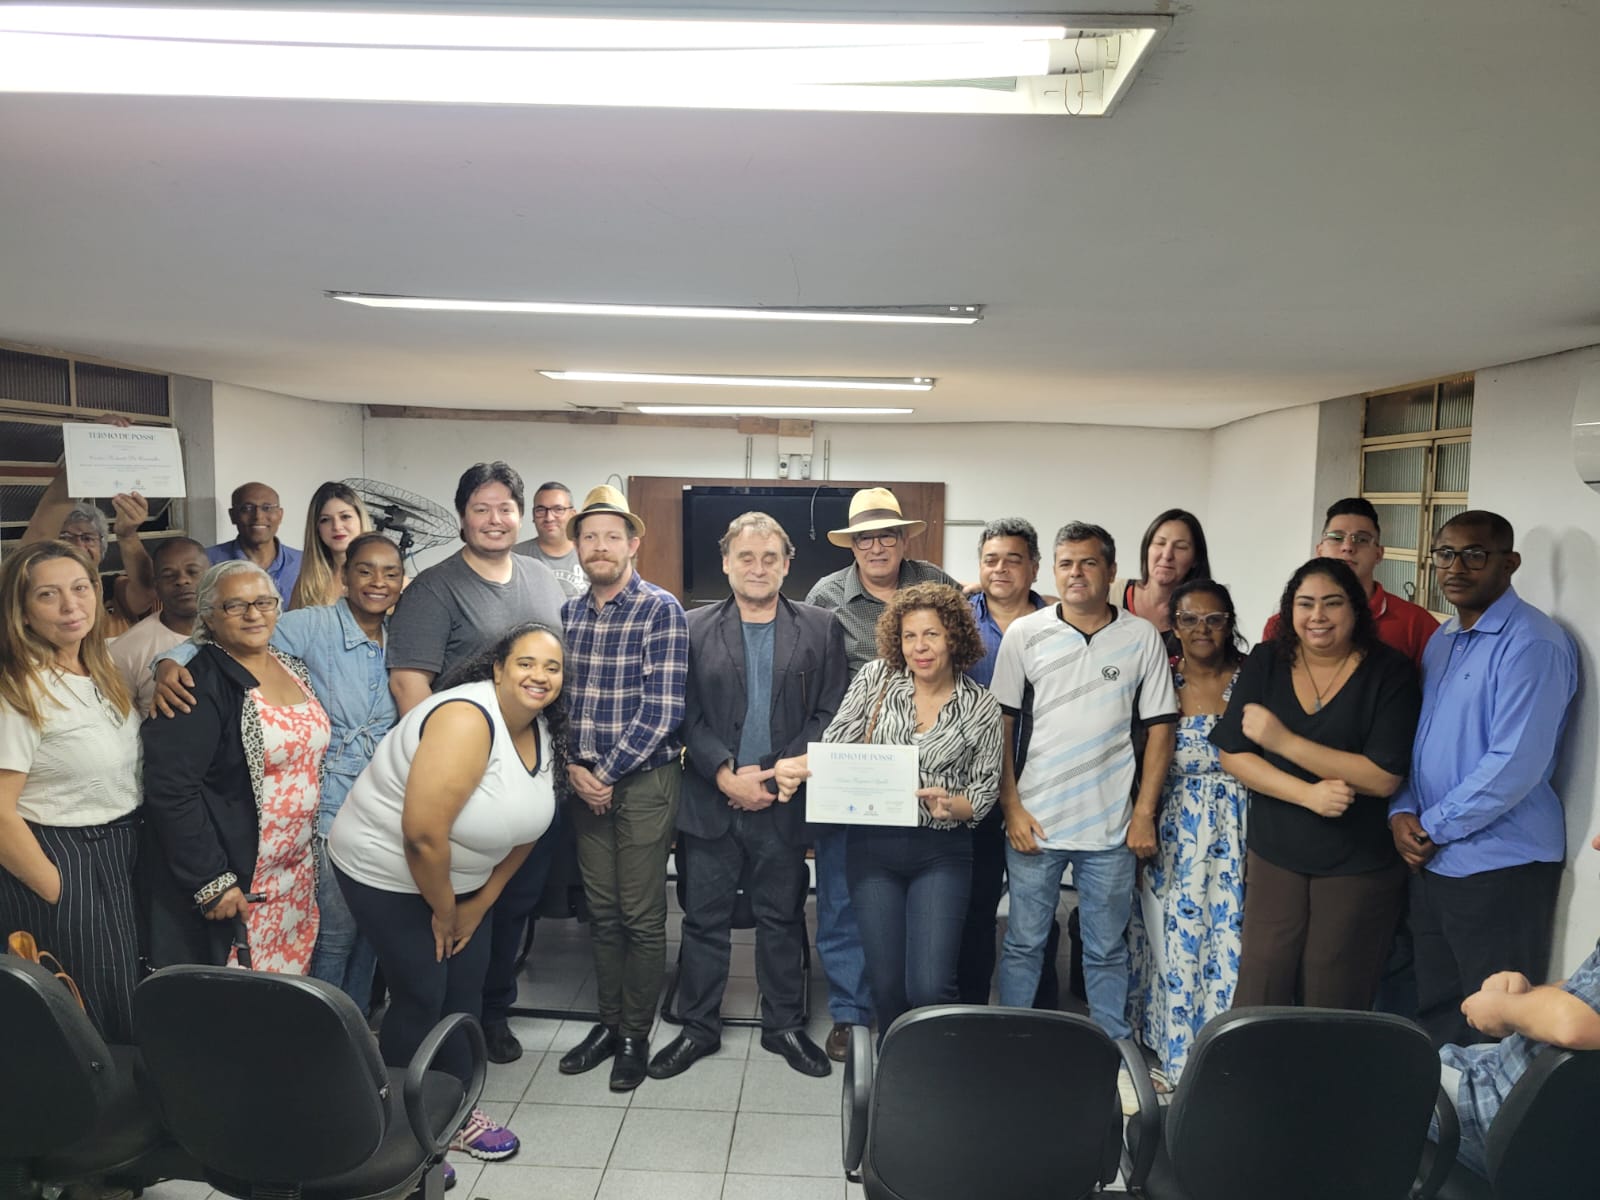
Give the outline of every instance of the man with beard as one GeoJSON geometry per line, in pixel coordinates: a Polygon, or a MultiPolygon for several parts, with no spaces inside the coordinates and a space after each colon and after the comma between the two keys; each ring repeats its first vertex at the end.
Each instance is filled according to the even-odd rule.
{"type": "Polygon", "coordinates": [[[151,664],[156,657],[190,638],[197,609],[198,584],[209,565],[203,544],[186,536],[159,542],[152,555],[159,609],[110,643],[111,659],[125,680],[141,717],[149,717],[156,686],[151,664]]]}
{"type": "Polygon", "coordinates": [[[562,1074],[578,1074],[613,1058],[609,1084],[612,1091],[631,1091],[645,1078],[649,1054],[648,1038],[665,968],[666,864],[677,812],[681,777],[679,727],[683,719],[690,639],[682,606],[670,593],[641,579],[632,565],[646,527],[615,489],[603,485],[592,490],[566,527],[590,584],[588,594],[568,600],[562,609],[567,641],[566,677],[571,736],[569,779],[581,802],[573,807],[579,862],[590,911],[600,1022],[558,1063],[562,1074]]]}

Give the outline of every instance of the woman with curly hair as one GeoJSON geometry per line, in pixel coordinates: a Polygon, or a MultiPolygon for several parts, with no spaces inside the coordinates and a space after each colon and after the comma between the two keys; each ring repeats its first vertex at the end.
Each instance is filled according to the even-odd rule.
{"type": "Polygon", "coordinates": [[[98,579],[90,561],[67,544],[45,540],[10,551],[0,572],[0,937],[23,929],[54,954],[79,984],[88,1014],[108,1042],[132,1042],[131,1000],[137,977],[138,938],[133,883],[140,803],[138,719],[123,680],[107,652],[98,579]]]}
{"type": "Polygon", "coordinates": [[[1223,769],[1250,788],[1241,967],[1235,1005],[1295,1004],[1297,992],[1308,1006],[1367,1009],[1372,1003],[1405,896],[1406,874],[1387,824],[1387,803],[1407,775],[1422,693],[1411,660],[1381,642],[1361,583],[1349,564],[1319,557],[1295,570],[1281,596],[1277,636],[1253,649],[1236,679],[1226,711],[1210,733],[1223,769]]]}
{"type": "Polygon", "coordinates": [[[288,602],[289,610],[335,604],[346,592],[344,569],[348,550],[356,539],[373,531],[373,523],[360,497],[345,483],[329,480],[317,488],[309,504],[303,543],[304,549],[299,572],[288,602]]]}
{"type": "MultiPolygon", "coordinates": [[[[971,883],[972,830],[997,801],[1002,763],[1002,713],[991,693],[964,674],[985,652],[969,606],[955,587],[926,582],[897,591],[888,602],[876,625],[878,658],[861,668],[823,737],[823,742],[916,746],[919,766],[919,821],[916,827],[850,826],[846,866],[851,902],[857,913],[880,1034],[908,1009],[956,1000],[956,969],[971,883]]],[[[775,769],[781,798],[791,795],[809,774],[804,756],[779,761],[775,769]]]]}
{"type": "MultiPolygon", "coordinates": [[[[501,892],[554,819],[557,781],[565,780],[564,645],[559,634],[545,625],[524,622],[509,630],[490,651],[451,673],[436,692],[403,715],[379,746],[334,819],[327,846],[334,873],[359,930],[374,947],[391,995],[380,1035],[385,1062],[404,1067],[437,1021],[454,1012],[480,1016],[491,939],[478,928],[501,892]]],[[[500,1159],[515,1153],[519,1141],[511,1131],[475,1111],[454,1144],[479,1158],[500,1159]]],[[[440,1066],[466,1078],[470,1061],[459,1035],[441,1053],[440,1066]]]]}

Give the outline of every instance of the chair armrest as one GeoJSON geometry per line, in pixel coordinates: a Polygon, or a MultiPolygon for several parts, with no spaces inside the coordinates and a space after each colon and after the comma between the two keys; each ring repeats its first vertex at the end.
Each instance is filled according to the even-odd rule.
{"type": "Polygon", "coordinates": [[[1130,1038],[1116,1039],[1116,1045],[1130,1074],[1139,1106],[1139,1112],[1129,1119],[1127,1128],[1130,1134],[1137,1127],[1138,1137],[1125,1140],[1124,1169],[1128,1191],[1135,1191],[1143,1187],[1154,1162],[1161,1136],[1162,1122],[1161,1107],[1149,1074],[1149,1068],[1141,1050],[1130,1038]],[[1136,1141],[1136,1148],[1129,1143],[1136,1141]]]}
{"type": "Polygon", "coordinates": [[[403,1086],[403,1101],[408,1120],[416,1139],[431,1156],[445,1153],[454,1134],[466,1121],[477,1104],[486,1080],[487,1058],[485,1038],[480,1023],[468,1013],[455,1013],[447,1016],[433,1028],[418,1048],[407,1068],[403,1086]],[[436,1135],[428,1124],[423,1104],[423,1082],[446,1041],[459,1030],[464,1032],[468,1040],[473,1071],[460,1107],[441,1135],[436,1135]]]}
{"type": "Polygon", "coordinates": [[[852,1025],[845,1064],[842,1095],[842,1145],[844,1170],[851,1179],[858,1178],[866,1140],[869,1107],[873,1083],[873,1048],[870,1026],[852,1025]]]}
{"type": "Polygon", "coordinates": [[[1410,1194],[1413,1200],[1430,1200],[1441,1188],[1453,1169],[1458,1154],[1460,1138],[1459,1118],[1453,1099],[1442,1086],[1438,1090],[1434,1106],[1438,1128],[1437,1148],[1427,1175],[1414,1183],[1410,1194]]]}

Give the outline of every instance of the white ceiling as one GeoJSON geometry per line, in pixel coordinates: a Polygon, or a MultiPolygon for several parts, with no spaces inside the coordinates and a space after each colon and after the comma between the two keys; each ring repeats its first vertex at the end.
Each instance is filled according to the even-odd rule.
{"type": "MultiPolygon", "coordinates": [[[[937,391],[911,399],[921,420],[1045,420],[1204,428],[1267,410],[1600,342],[1600,0],[1345,0],[1313,6],[1270,0],[1208,0],[1192,5],[1119,5],[1125,11],[1173,11],[1177,20],[1114,117],[1105,120],[465,107],[0,96],[0,338],[336,402],[499,408],[707,399],[696,389],[553,383],[536,368],[939,377],[937,391]],[[978,327],[945,329],[453,315],[365,310],[324,300],[323,289],[557,300],[812,305],[985,302],[989,316],[978,327]]],[[[921,1],[917,12],[1059,12],[1014,0],[921,1]]],[[[851,5],[795,2],[739,6],[850,10],[851,5]]]]}

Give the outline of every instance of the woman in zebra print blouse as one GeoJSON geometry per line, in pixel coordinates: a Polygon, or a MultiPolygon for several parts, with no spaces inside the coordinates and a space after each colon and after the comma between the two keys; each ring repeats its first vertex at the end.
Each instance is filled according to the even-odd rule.
{"type": "MultiPolygon", "coordinates": [[[[857,914],[880,1034],[907,1009],[956,1000],[956,966],[970,888],[973,828],[996,802],[1002,763],[1002,714],[990,692],[965,676],[965,669],[983,657],[983,646],[967,603],[954,587],[927,582],[900,590],[888,603],[876,627],[878,658],[859,671],[823,738],[824,742],[916,746],[919,765],[919,823],[916,827],[850,826],[846,868],[852,906],[857,914]]],[[[790,797],[809,774],[804,755],[775,765],[781,797],[790,797]]]]}

